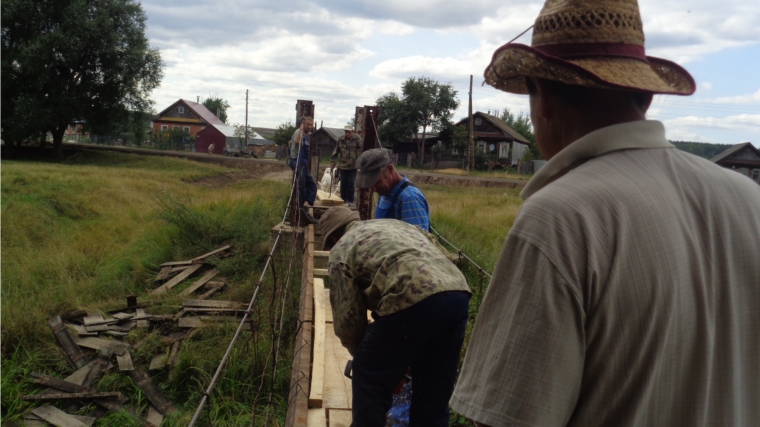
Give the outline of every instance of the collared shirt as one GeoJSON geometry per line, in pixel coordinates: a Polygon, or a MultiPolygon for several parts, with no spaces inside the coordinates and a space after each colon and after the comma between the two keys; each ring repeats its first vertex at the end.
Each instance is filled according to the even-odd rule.
{"type": "Polygon", "coordinates": [[[420,189],[412,185],[407,184],[402,190],[405,182],[411,183],[406,176],[403,176],[403,180],[398,184],[386,195],[380,197],[375,214],[376,219],[390,218],[400,220],[417,226],[426,231],[430,231],[430,213],[428,203],[424,195],[420,189]]]}
{"type": "Polygon", "coordinates": [[[432,235],[410,224],[395,220],[369,220],[347,224],[346,232],[330,252],[328,267],[330,282],[330,301],[332,306],[335,334],[352,355],[363,336],[367,323],[367,309],[381,316],[386,316],[409,307],[433,294],[446,291],[470,291],[463,275],[444,253],[443,249],[432,235]]]}
{"type": "Polygon", "coordinates": [[[744,176],[674,148],[666,139],[661,122],[639,121],[602,128],[572,143],[546,163],[520,194],[525,200],[506,240],[477,319],[451,405],[460,414],[489,426],[760,426],[760,376],[757,365],[760,352],[760,187],[744,176]]]}
{"type": "Polygon", "coordinates": [[[337,158],[341,157],[337,167],[342,170],[356,170],[356,160],[362,152],[362,140],[357,134],[353,134],[351,138],[347,139],[344,135],[340,136],[336,144],[336,146],[330,158],[331,163],[335,163],[337,158]]]}

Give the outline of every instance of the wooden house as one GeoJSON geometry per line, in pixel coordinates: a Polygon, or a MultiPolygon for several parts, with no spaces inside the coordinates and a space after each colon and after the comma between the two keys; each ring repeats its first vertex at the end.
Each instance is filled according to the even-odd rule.
{"type": "Polygon", "coordinates": [[[311,139],[311,144],[312,156],[318,155],[322,159],[329,157],[332,153],[336,145],[339,138],[345,134],[344,128],[338,128],[322,127],[313,132],[311,139]]]}
{"type": "Polygon", "coordinates": [[[182,99],[180,99],[164,110],[152,118],[153,126],[154,131],[170,131],[176,129],[184,130],[186,134],[194,137],[202,130],[211,125],[226,125],[217,116],[202,104],[182,99]]]}
{"type": "MultiPolygon", "coordinates": [[[[483,112],[475,112],[472,117],[474,122],[473,132],[477,148],[481,148],[488,155],[492,155],[503,161],[505,160],[511,165],[517,165],[529,143],[527,139],[509,126],[504,121],[499,118],[483,112]]],[[[455,124],[455,126],[463,126],[467,128],[469,124],[469,118],[464,118],[455,124]]]]}
{"type": "Polygon", "coordinates": [[[745,142],[733,146],[711,159],[711,161],[726,168],[731,169],[748,177],[760,185],[760,149],[756,148],[751,142],[745,142]]]}

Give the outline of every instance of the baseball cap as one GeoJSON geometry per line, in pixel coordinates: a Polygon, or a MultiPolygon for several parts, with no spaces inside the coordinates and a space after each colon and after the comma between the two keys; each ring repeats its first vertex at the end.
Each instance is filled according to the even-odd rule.
{"type": "Polygon", "coordinates": [[[345,126],[344,127],[344,131],[352,131],[354,130],[352,126],[348,125],[347,125],[345,126]]]}
{"type": "Polygon", "coordinates": [[[364,151],[356,161],[357,171],[357,175],[355,183],[355,188],[368,188],[373,186],[377,181],[380,173],[382,169],[390,164],[390,158],[386,149],[379,148],[364,151]]]}

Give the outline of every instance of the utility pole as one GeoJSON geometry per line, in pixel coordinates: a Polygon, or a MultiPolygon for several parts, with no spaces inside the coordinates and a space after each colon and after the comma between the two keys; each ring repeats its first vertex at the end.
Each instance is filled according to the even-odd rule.
{"type": "Polygon", "coordinates": [[[470,75],[469,101],[468,112],[468,170],[474,170],[475,166],[474,136],[473,128],[472,105],[472,95],[473,75],[470,75]]]}
{"type": "Polygon", "coordinates": [[[246,91],[246,100],[245,121],[245,147],[244,147],[247,151],[248,141],[248,88],[246,91]]]}

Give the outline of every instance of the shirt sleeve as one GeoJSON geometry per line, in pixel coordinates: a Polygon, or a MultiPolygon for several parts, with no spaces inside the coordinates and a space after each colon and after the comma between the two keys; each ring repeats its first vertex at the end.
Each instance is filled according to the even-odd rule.
{"type": "Polygon", "coordinates": [[[340,339],[341,343],[353,357],[355,351],[364,335],[367,324],[367,308],[359,289],[354,283],[352,275],[347,264],[342,262],[329,265],[330,291],[330,299],[333,315],[333,324],[335,335],[340,339]]]}
{"type": "Polygon", "coordinates": [[[450,403],[453,409],[476,422],[491,426],[565,426],[570,419],[578,397],[584,365],[585,343],[585,317],[582,302],[575,289],[568,285],[553,263],[536,246],[510,234],[507,239],[480,309],[458,382],[450,403]]]}
{"type": "Polygon", "coordinates": [[[430,216],[428,203],[424,195],[420,190],[412,186],[408,186],[401,194],[396,203],[395,209],[397,213],[396,218],[403,221],[417,226],[426,231],[430,231],[430,216]]]}
{"type": "Polygon", "coordinates": [[[331,155],[330,160],[331,163],[335,163],[339,153],[340,149],[340,139],[337,140],[336,145],[331,155]]]}

